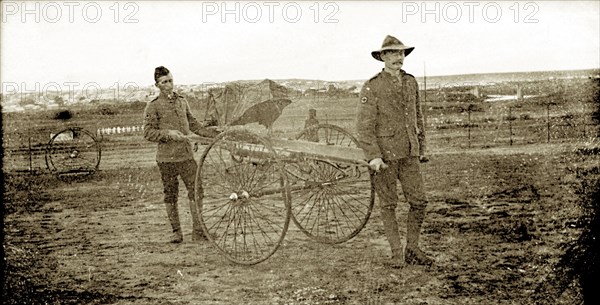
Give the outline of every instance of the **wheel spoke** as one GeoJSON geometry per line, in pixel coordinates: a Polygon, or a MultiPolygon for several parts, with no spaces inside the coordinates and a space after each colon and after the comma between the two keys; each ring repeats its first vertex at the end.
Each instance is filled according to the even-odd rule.
{"type": "Polygon", "coordinates": [[[203,193],[198,198],[202,206],[200,215],[203,228],[218,250],[231,261],[242,264],[254,264],[263,261],[272,255],[280,245],[287,230],[291,213],[288,196],[285,195],[286,181],[282,167],[268,141],[256,135],[239,131],[228,131],[216,137],[205,150],[200,160],[196,180],[197,190],[203,193]]]}
{"type": "MultiPolygon", "coordinates": [[[[368,170],[355,165],[338,163],[322,160],[307,159],[309,160],[297,160],[288,166],[288,171],[298,186],[303,181],[307,187],[294,193],[292,205],[292,212],[293,220],[304,233],[318,241],[326,243],[339,243],[356,236],[365,225],[369,218],[374,204],[374,192],[371,188],[368,170]],[[306,172],[302,169],[311,169],[306,172]]],[[[322,124],[303,131],[296,139],[303,141],[313,140],[324,144],[354,148],[358,148],[358,141],[346,131],[334,125],[322,124]],[[316,133],[318,140],[311,136],[316,133]]]]}
{"type": "Polygon", "coordinates": [[[95,172],[99,166],[100,160],[100,144],[92,134],[78,127],[73,127],[61,131],[52,137],[47,147],[45,158],[48,169],[58,175],[59,177],[64,174],[75,174],[79,176],[86,176],[95,172]]]}

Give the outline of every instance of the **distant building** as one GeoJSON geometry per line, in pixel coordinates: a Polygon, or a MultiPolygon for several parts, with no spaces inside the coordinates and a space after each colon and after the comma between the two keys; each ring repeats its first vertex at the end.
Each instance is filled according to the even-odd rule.
{"type": "Polygon", "coordinates": [[[477,98],[481,97],[480,96],[479,88],[480,87],[476,86],[470,90],[469,93],[471,94],[477,98]]]}
{"type": "Polygon", "coordinates": [[[520,84],[517,84],[517,87],[516,100],[521,101],[523,100],[523,96],[522,87],[520,84]]]}

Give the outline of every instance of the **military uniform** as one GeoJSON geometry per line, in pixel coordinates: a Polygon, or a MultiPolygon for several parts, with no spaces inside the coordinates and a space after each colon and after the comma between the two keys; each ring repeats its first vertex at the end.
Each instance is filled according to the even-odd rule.
{"type": "MultiPolygon", "coordinates": [[[[368,161],[373,161],[379,158],[387,165],[374,173],[373,184],[381,205],[381,215],[384,229],[392,251],[393,260],[404,263],[404,256],[409,263],[429,265],[433,262],[418,248],[418,241],[427,203],[420,165],[420,157],[425,156],[426,145],[423,113],[420,104],[418,84],[413,76],[400,69],[398,75],[392,75],[384,69],[364,84],[359,97],[357,121],[357,139],[368,161]],[[401,184],[404,195],[410,206],[407,222],[406,250],[402,249],[395,212],[398,200],[397,189],[397,179],[401,184]]],[[[388,36],[384,41],[382,49],[371,53],[376,60],[383,61],[380,54],[385,50],[403,50],[407,56],[414,48],[405,46],[394,37],[388,36]]]]}
{"type": "Polygon", "coordinates": [[[370,79],[364,84],[360,94],[360,99],[358,119],[358,138],[368,160],[379,158],[390,161],[408,157],[417,157],[425,153],[425,141],[424,120],[419,98],[418,85],[414,77],[410,74],[401,71],[401,75],[397,77],[383,71],[370,79]]]}
{"type": "Polygon", "coordinates": [[[314,142],[319,142],[319,138],[318,131],[316,127],[311,129],[308,128],[313,127],[319,125],[319,121],[316,117],[316,110],[314,109],[310,109],[309,112],[309,118],[305,121],[305,125],[304,128],[306,133],[305,136],[306,140],[314,142]]]}
{"type": "Polygon", "coordinates": [[[150,102],[147,106],[145,110],[144,133],[145,139],[154,142],[158,142],[158,147],[156,157],[157,163],[166,162],[177,162],[193,160],[193,147],[189,141],[171,141],[167,131],[172,130],[178,130],[185,135],[189,135],[194,131],[198,132],[203,127],[191,112],[187,100],[182,96],[174,92],[171,99],[161,95],[150,102]]]}
{"type": "Polygon", "coordinates": [[[375,174],[374,179],[375,188],[379,196],[383,206],[396,206],[398,199],[396,189],[396,179],[400,180],[406,198],[411,206],[423,207],[427,205],[423,186],[423,182],[418,157],[425,154],[425,142],[424,121],[418,94],[418,84],[413,76],[402,71],[398,77],[382,71],[365,83],[361,91],[357,123],[357,138],[368,160],[382,158],[390,167],[375,174]]]}
{"type": "Polygon", "coordinates": [[[182,96],[174,92],[170,98],[161,94],[155,99],[149,102],[145,110],[144,129],[144,136],[146,140],[158,143],[156,158],[161,175],[164,189],[164,199],[169,219],[176,237],[173,242],[181,242],[182,237],[179,220],[178,206],[177,204],[179,188],[178,176],[181,177],[187,189],[193,225],[193,239],[199,239],[203,238],[198,215],[198,210],[195,200],[195,179],[197,164],[193,156],[193,148],[191,142],[172,139],[169,134],[169,130],[176,130],[185,135],[193,133],[203,134],[203,126],[191,112],[187,100],[182,96]]]}

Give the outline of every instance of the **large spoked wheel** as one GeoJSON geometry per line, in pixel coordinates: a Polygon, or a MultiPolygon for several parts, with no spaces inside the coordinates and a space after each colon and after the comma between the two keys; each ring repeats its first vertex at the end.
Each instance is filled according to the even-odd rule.
{"type": "MultiPolygon", "coordinates": [[[[374,190],[371,185],[371,176],[367,167],[315,159],[304,159],[286,165],[292,192],[292,216],[295,223],[305,234],[322,243],[334,244],[344,242],[356,236],[365,226],[371,214],[374,203],[374,190]]],[[[297,136],[297,140],[314,142],[345,147],[358,148],[358,141],[348,132],[338,126],[326,124],[321,124],[305,129],[297,136]]]]}
{"type": "Polygon", "coordinates": [[[220,134],[206,147],[199,161],[195,184],[197,201],[203,229],[210,241],[230,260],[236,263],[250,265],[259,263],[270,257],[279,247],[287,231],[291,215],[286,173],[283,164],[278,158],[269,141],[265,138],[246,131],[232,130],[220,134]]]}
{"type": "Polygon", "coordinates": [[[99,167],[101,156],[101,147],[99,142],[90,132],[78,127],[72,127],[63,130],[53,136],[47,146],[45,157],[46,165],[49,170],[60,178],[73,177],[84,177],[93,174],[99,167]]]}

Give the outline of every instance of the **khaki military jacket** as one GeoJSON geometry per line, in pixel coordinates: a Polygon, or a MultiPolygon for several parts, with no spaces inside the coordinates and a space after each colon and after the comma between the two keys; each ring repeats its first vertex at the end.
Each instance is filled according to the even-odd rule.
{"type": "Polygon", "coordinates": [[[168,135],[168,130],[178,130],[185,135],[198,131],[202,126],[191,112],[188,102],[183,96],[174,93],[173,99],[169,99],[165,96],[161,95],[147,104],[144,117],[144,139],[154,142],[158,142],[158,146],[156,158],[157,162],[178,162],[193,159],[193,151],[192,144],[188,141],[175,141],[170,139],[168,135]]]}
{"type": "Polygon", "coordinates": [[[426,145],[425,140],[424,119],[419,97],[418,85],[414,77],[401,70],[399,77],[393,76],[383,70],[375,76],[367,81],[362,87],[358,109],[357,124],[357,138],[368,160],[379,158],[386,160],[395,160],[407,157],[424,155],[426,145]]]}

